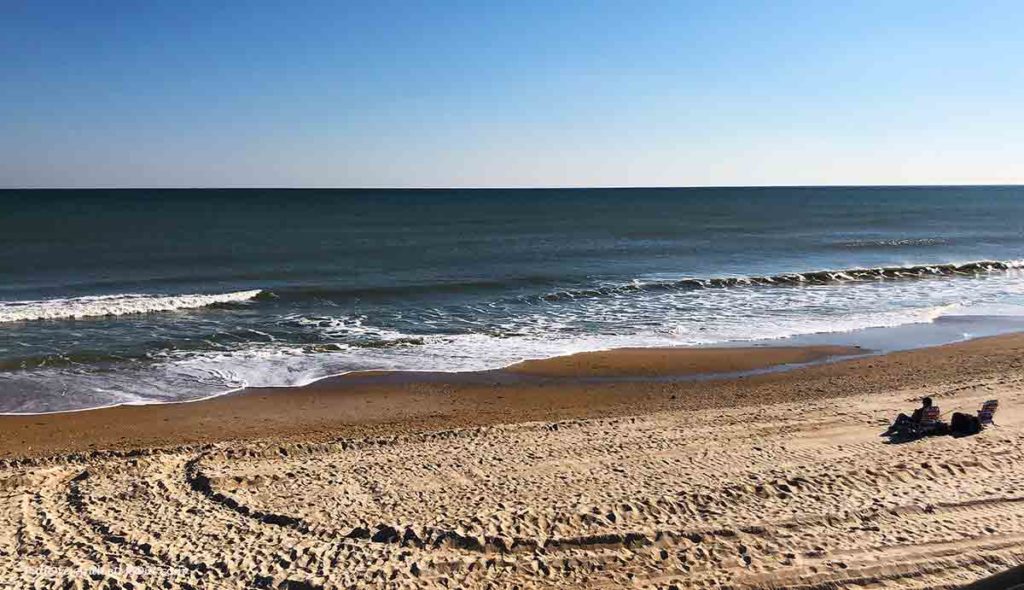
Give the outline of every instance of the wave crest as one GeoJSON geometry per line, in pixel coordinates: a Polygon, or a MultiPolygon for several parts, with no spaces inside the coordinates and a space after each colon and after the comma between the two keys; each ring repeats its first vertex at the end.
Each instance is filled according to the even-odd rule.
{"type": "Polygon", "coordinates": [[[261,296],[263,290],[248,290],[218,294],[193,294],[171,295],[126,294],[95,296],[29,301],[0,302],[0,323],[46,320],[61,320],[129,315],[164,312],[205,307],[218,304],[244,302],[261,296]]]}
{"type": "Polygon", "coordinates": [[[946,238],[904,238],[902,239],[858,240],[853,240],[838,242],[835,245],[842,248],[865,249],[878,248],[896,248],[943,245],[949,244],[950,240],[946,238]]]}
{"type": "Polygon", "coordinates": [[[951,263],[931,265],[916,265],[896,267],[860,268],[816,271],[765,276],[701,278],[690,278],[671,281],[646,282],[636,281],[628,284],[548,293],[539,298],[545,301],[552,302],[564,300],[654,291],[680,290],[753,286],[796,286],[833,284],[887,280],[914,279],[954,276],[974,276],[996,272],[1024,268],[1024,260],[1005,261],[979,261],[959,264],[951,263]]]}

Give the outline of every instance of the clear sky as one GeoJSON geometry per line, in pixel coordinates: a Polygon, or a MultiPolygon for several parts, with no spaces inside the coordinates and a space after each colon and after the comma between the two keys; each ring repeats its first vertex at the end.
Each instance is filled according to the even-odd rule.
{"type": "Polygon", "coordinates": [[[0,0],[0,187],[175,186],[648,186],[838,184],[1024,183],[1024,3],[951,1],[807,2],[478,1],[172,2],[0,0]]]}

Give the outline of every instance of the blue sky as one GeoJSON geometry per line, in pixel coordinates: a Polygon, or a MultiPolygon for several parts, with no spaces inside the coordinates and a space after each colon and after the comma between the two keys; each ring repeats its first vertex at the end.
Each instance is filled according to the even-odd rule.
{"type": "Polygon", "coordinates": [[[626,2],[412,2],[63,2],[0,0],[0,187],[174,186],[652,186],[832,184],[1024,183],[1024,4],[1017,2],[626,2]]]}

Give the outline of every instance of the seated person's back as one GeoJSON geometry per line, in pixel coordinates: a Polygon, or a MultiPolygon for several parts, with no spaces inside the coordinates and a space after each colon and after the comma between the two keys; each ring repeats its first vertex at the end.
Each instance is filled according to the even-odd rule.
{"type": "Polygon", "coordinates": [[[929,414],[933,415],[938,413],[938,407],[933,405],[932,399],[929,397],[922,398],[922,406],[914,410],[910,419],[915,423],[919,423],[929,414]]]}
{"type": "Polygon", "coordinates": [[[914,410],[911,416],[901,413],[889,428],[884,434],[890,434],[911,426],[916,426],[923,423],[934,422],[938,420],[939,412],[938,407],[933,405],[932,399],[928,397],[923,398],[921,407],[914,410]]]}

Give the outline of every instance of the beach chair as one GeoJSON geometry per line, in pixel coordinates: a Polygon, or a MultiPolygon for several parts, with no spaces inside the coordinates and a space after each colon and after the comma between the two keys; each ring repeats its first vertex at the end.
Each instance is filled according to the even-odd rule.
{"type": "Polygon", "coordinates": [[[948,427],[941,419],[941,412],[937,406],[932,406],[923,409],[920,418],[916,421],[909,420],[884,433],[893,439],[900,440],[912,440],[931,435],[938,434],[943,434],[948,432],[948,427]]]}
{"type": "Polygon", "coordinates": [[[920,420],[914,429],[917,435],[922,436],[939,433],[944,430],[945,424],[940,420],[941,413],[939,407],[934,405],[924,409],[920,420]]]}
{"type": "Polygon", "coordinates": [[[983,428],[994,424],[994,415],[999,405],[998,400],[988,400],[983,403],[981,408],[977,413],[978,420],[983,428]]]}

